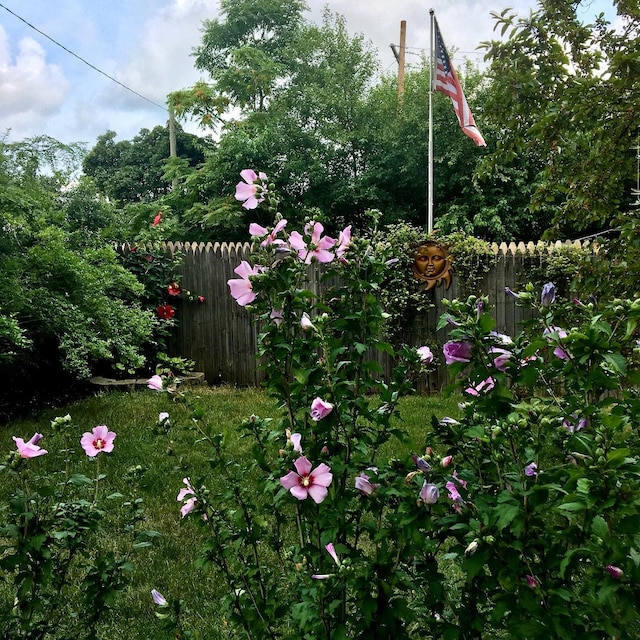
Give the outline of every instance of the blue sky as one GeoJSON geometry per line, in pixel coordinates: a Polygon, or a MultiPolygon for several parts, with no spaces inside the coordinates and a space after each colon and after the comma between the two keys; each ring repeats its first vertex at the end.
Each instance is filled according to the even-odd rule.
{"type": "MultiPolygon", "coordinates": [[[[104,72],[160,105],[164,105],[167,93],[192,85],[201,75],[194,69],[191,50],[200,43],[202,20],[217,17],[218,2],[214,0],[28,0],[0,0],[1,4],[104,72]]],[[[0,135],[14,141],[41,134],[49,135],[63,142],[85,142],[90,148],[106,130],[116,131],[119,139],[130,139],[142,129],[166,124],[166,112],[120,87],[59,47],[0,6],[0,135]]],[[[382,71],[395,72],[396,64],[389,45],[398,43],[401,20],[407,20],[407,62],[417,61],[421,49],[429,47],[429,9],[434,8],[447,48],[457,50],[456,57],[480,61],[483,55],[477,51],[478,42],[494,38],[491,11],[500,11],[508,6],[526,16],[536,4],[534,0],[334,0],[307,0],[310,10],[306,17],[319,23],[325,6],[345,17],[349,30],[363,34],[378,49],[382,71]]],[[[589,18],[603,10],[613,20],[612,0],[583,1],[585,16],[589,18]]],[[[184,123],[187,130],[196,131],[192,124],[184,123]]]]}

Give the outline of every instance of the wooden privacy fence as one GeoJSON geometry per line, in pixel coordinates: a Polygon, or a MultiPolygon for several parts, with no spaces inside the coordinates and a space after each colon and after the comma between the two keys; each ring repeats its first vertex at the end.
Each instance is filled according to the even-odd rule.
{"type": "MultiPolygon", "coordinates": [[[[205,298],[204,304],[190,304],[183,301],[177,309],[177,327],[171,355],[184,357],[195,361],[196,370],[204,372],[207,382],[211,384],[225,383],[240,386],[260,386],[264,375],[257,365],[256,355],[258,330],[255,317],[231,297],[227,283],[228,279],[237,277],[233,270],[243,260],[250,260],[251,246],[247,243],[166,243],[166,249],[172,253],[179,252],[181,256],[182,287],[205,298]]],[[[479,291],[490,298],[497,331],[511,335],[518,332],[520,323],[531,315],[530,311],[517,306],[514,298],[505,294],[505,287],[517,288],[520,283],[527,282],[531,267],[542,262],[542,252],[564,246],[587,247],[577,241],[545,245],[530,243],[492,245],[494,256],[492,266],[480,282],[479,291]]],[[[443,298],[453,299],[467,295],[461,282],[455,276],[455,263],[453,281],[448,291],[441,285],[423,294],[432,298],[433,308],[417,319],[410,334],[410,343],[416,347],[426,343],[441,354],[440,346],[446,341],[446,329],[436,331],[437,322],[444,310],[443,298]]],[[[447,380],[445,367],[441,364],[428,379],[418,384],[422,391],[438,391],[447,380]]],[[[320,286],[320,267],[314,263],[309,270],[309,287],[316,292],[320,286]]],[[[387,356],[378,353],[380,362],[387,372],[391,364],[387,356]]]]}

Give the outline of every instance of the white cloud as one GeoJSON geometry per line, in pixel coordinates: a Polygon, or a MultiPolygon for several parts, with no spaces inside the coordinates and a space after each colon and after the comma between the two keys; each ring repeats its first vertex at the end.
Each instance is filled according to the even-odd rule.
{"type": "Polygon", "coordinates": [[[25,129],[36,124],[38,120],[58,110],[64,102],[69,90],[69,83],[59,66],[47,63],[45,52],[39,43],[31,38],[23,38],[17,43],[15,56],[4,29],[0,26],[0,115],[3,119],[2,125],[12,129],[25,129]]]}

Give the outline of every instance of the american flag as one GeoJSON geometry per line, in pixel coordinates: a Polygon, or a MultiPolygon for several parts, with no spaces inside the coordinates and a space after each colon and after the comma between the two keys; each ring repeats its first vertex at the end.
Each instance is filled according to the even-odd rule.
{"type": "Polygon", "coordinates": [[[434,16],[436,69],[434,89],[450,97],[462,131],[473,140],[479,146],[487,146],[477,127],[454,68],[452,64],[441,36],[438,25],[434,16]]]}

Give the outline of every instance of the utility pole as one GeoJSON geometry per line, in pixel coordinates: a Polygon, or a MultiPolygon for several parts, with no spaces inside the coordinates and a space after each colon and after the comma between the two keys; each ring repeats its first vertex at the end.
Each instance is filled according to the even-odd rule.
{"type": "Polygon", "coordinates": [[[402,19],[400,30],[400,43],[398,63],[398,104],[400,108],[403,102],[404,90],[405,62],[406,40],[406,21],[402,19]]]}
{"type": "Polygon", "coordinates": [[[390,45],[395,58],[398,63],[398,77],[397,81],[398,101],[398,107],[402,106],[404,90],[405,61],[406,41],[406,21],[401,21],[400,40],[400,44],[398,48],[394,43],[390,45]]]}
{"type": "MultiPolygon", "coordinates": [[[[176,141],[175,120],[173,109],[172,107],[169,107],[169,134],[170,156],[172,158],[177,157],[177,145],[176,141]]],[[[175,190],[177,187],[177,179],[174,177],[172,181],[172,190],[175,190]]]]}

